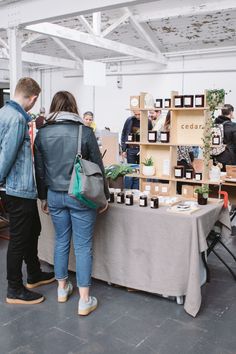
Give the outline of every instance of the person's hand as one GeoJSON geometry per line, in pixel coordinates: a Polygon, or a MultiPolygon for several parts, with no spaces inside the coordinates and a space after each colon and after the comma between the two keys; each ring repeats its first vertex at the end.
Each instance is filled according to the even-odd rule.
{"type": "Polygon", "coordinates": [[[48,205],[47,200],[41,200],[41,208],[42,212],[48,215],[49,213],[48,205]]]}
{"type": "Polygon", "coordinates": [[[101,214],[107,210],[109,205],[107,201],[105,207],[99,208],[98,213],[101,214]]]}
{"type": "Polygon", "coordinates": [[[127,158],[127,152],[123,151],[125,152],[122,152],[122,156],[123,158],[127,158]]]}

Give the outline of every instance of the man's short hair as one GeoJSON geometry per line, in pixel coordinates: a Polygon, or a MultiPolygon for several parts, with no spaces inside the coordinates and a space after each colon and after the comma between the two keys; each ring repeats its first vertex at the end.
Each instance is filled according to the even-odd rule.
{"type": "Polygon", "coordinates": [[[91,116],[93,119],[94,115],[93,112],[89,111],[86,111],[83,115],[83,117],[87,116],[91,116]]]}
{"type": "Polygon", "coordinates": [[[224,104],[224,106],[223,106],[221,111],[222,113],[222,115],[226,116],[230,115],[230,113],[234,112],[234,107],[230,104],[224,104]]]}
{"type": "Polygon", "coordinates": [[[28,98],[34,96],[39,96],[41,89],[37,82],[33,79],[29,77],[23,77],[25,78],[21,78],[18,82],[15,89],[15,94],[20,94],[24,95],[24,97],[28,98]]]}

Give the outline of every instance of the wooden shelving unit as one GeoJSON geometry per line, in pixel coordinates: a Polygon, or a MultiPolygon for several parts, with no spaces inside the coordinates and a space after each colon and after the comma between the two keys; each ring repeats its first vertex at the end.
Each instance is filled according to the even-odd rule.
{"type": "MultiPolygon", "coordinates": [[[[197,181],[194,179],[176,179],[174,175],[174,168],[177,164],[177,146],[203,146],[203,140],[205,125],[205,123],[209,116],[209,112],[208,107],[177,108],[173,107],[170,107],[171,115],[170,139],[169,143],[164,143],[158,142],[152,143],[148,142],[148,111],[156,108],[151,107],[145,108],[134,108],[141,111],[140,122],[140,142],[127,143],[127,144],[140,146],[140,174],[132,174],[131,176],[140,178],[140,190],[143,190],[147,179],[164,181],[168,183],[169,195],[172,196],[176,195],[176,186],[177,182],[197,184],[217,184],[209,182],[208,171],[205,165],[202,171],[196,171],[198,172],[202,172],[203,176],[202,181],[197,181]],[[142,173],[142,161],[150,157],[154,158],[153,159],[156,172],[155,176],[146,177],[142,173]],[[163,175],[163,164],[165,160],[169,160],[169,175],[163,175]]],[[[174,103],[174,96],[179,94],[174,91],[171,94],[171,102],[174,103]]],[[[206,101],[206,91],[205,93],[205,103],[206,101]]],[[[130,109],[135,110],[132,106],[130,109]]]]}

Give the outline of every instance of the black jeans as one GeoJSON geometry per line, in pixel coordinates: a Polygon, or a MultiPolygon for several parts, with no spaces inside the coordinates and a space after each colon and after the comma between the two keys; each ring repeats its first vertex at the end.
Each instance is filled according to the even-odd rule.
{"type": "Polygon", "coordinates": [[[41,272],[39,259],[38,258],[38,240],[41,230],[41,225],[38,212],[36,200],[22,198],[6,195],[6,192],[0,192],[0,195],[9,214],[10,228],[10,237],[7,254],[7,278],[9,287],[15,289],[19,288],[23,285],[22,276],[22,269],[23,259],[27,266],[28,278],[34,278],[41,272]]]}
{"type": "MultiPolygon", "coordinates": [[[[128,148],[127,151],[127,162],[133,164],[139,164],[139,156],[138,154],[140,150],[138,149],[140,148],[128,148]]],[[[130,189],[139,189],[139,179],[135,177],[127,177],[126,179],[126,183],[125,188],[130,189]]]]}

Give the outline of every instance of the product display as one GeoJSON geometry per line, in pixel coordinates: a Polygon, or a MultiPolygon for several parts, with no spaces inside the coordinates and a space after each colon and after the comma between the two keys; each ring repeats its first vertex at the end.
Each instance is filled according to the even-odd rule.
{"type": "Polygon", "coordinates": [[[125,202],[125,197],[124,192],[119,192],[117,195],[117,203],[122,204],[125,202]]]}
{"type": "Polygon", "coordinates": [[[108,202],[110,203],[114,203],[115,199],[115,196],[114,192],[110,192],[110,197],[108,202]]]}
{"type": "Polygon", "coordinates": [[[163,143],[169,143],[170,136],[170,132],[168,131],[161,131],[160,134],[160,141],[163,143]]]}
{"type": "Polygon", "coordinates": [[[147,207],[147,196],[145,195],[141,195],[139,199],[139,206],[142,207],[147,207]]]}
{"type": "Polygon", "coordinates": [[[169,98],[165,98],[164,103],[164,108],[170,108],[171,106],[171,99],[169,98]]]}
{"type": "Polygon", "coordinates": [[[125,204],[127,205],[131,205],[129,206],[133,205],[133,195],[131,194],[126,194],[125,199],[125,204]]]}
{"type": "Polygon", "coordinates": [[[202,173],[198,172],[196,172],[195,175],[195,180],[200,181],[202,180],[202,173]]]}
{"type": "Polygon", "coordinates": [[[193,107],[194,101],[194,96],[192,95],[184,95],[183,98],[183,107],[188,108],[189,108],[193,107]]]}
{"type": "Polygon", "coordinates": [[[131,96],[130,99],[130,108],[133,109],[139,109],[140,105],[140,97],[138,96],[131,96]]]}
{"type": "Polygon", "coordinates": [[[159,206],[159,201],[158,197],[152,197],[150,201],[150,207],[154,209],[157,209],[159,206]]]}
{"type": "Polygon", "coordinates": [[[183,96],[181,95],[177,95],[175,96],[174,97],[174,107],[179,108],[183,107],[183,96]]]}
{"type": "Polygon", "coordinates": [[[128,136],[128,142],[133,142],[134,140],[134,134],[133,133],[129,133],[128,136]]]}
{"type": "Polygon", "coordinates": [[[162,108],[163,106],[163,100],[161,99],[156,99],[155,106],[155,108],[162,108]]]}
{"type": "Polygon", "coordinates": [[[195,95],[195,107],[204,107],[204,95],[195,95]]]}
{"type": "Polygon", "coordinates": [[[148,141],[151,142],[156,142],[157,140],[157,131],[149,131],[148,134],[148,141]]]}
{"type": "Polygon", "coordinates": [[[185,174],[185,178],[188,179],[193,179],[194,175],[194,170],[192,169],[186,169],[185,174]]]}
{"type": "Polygon", "coordinates": [[[183,178],[184,176],[184,167],[182,166],[176,166],[174,169],[175,178],[183,178]]]}
{"type": "Polygon", "coordinates": [[[182,185],[182,196],[185,198],[193,198],[194,196],[194,192],[195,186],[189,185],[182,185]]]}

